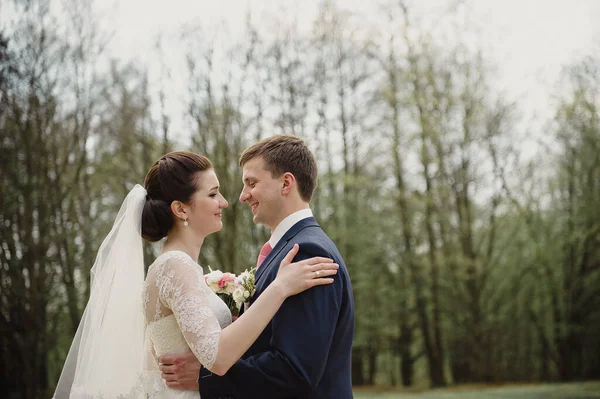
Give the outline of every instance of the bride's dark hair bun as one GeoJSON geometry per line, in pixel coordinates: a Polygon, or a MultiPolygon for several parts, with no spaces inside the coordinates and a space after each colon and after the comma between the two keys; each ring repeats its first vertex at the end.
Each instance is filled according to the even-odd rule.
{"type": "Polygon", "coordinates": [[[214,168],[209,159],[201,155],[185,151],[178,151],[166,154],[153,164],[146,176],[144,184],[147,191],[146,201],[142,214],[142,236],[147,240],[153,242],[158,241],[166,236],[173,226],[175,217],[171,210],[171,203],[176,200],[187,204],[196,190],[198,181],[196,174],[214,168]]]}
{"type": "Polygon", "coordinates": [[[142,236],[147,240],[153,242],[158,241],[167,235],[168,231],[173,227],[173,216],[168,203],[164,201],[148,198],[144,206],[142,220],[142,236]]]}

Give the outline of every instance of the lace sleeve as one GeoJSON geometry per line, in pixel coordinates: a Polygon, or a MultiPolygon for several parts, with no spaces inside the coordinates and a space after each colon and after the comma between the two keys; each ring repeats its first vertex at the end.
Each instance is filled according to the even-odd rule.
{"type": "Polygon", "coordinates": [[[205,368],[211,369],[216,359],[221,328],[211,308],[203,276],[202,270],[197,264],[177,258],[170,258],[157,274],[157,284],[160,301],[173,312],[186,342],[200,362],[205,368]]]}

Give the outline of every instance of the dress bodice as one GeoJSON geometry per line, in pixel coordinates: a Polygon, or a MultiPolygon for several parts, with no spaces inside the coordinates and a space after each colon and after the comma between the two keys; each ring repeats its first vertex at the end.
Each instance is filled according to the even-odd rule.
{"type": "Polygon", "coordinates": [[[180,354],[192,350],[204,367],[210,369],[216,358],[220,330],[231,323],[231,314],[227,306],[205,283],[202,268],[188,255],[179,251],[169,251],[159,256],[149,268],[144,288],[144,307],[149,334],[156,357],[167,354],[180,354]]]}

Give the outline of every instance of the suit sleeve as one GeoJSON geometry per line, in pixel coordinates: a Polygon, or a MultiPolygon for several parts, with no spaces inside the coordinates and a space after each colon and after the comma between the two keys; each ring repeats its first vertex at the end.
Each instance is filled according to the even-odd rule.
{"type": "MultiPolygon", "coordinates": [[[[203,369],[199,379],[201,398],[210,398],[227,395],[240,399],[257,397],[282,398],[301,395],[311,391],[317,386],[323,374],[332,342],[341,305],[342,291],[342,283],[340,278],[334,278],[334,284],[315,287],[295,296],[288,298],[272,320],[272,336],[269,350],[238,361],[222,378],[203,369]]],[[[316,245],[302,243],[294,262],[316,256],[332,257],[324,249],[316,245]]]]}

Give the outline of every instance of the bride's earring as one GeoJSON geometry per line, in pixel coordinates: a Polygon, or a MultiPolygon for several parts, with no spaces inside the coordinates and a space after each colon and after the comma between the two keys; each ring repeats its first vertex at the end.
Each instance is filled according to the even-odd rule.
{"type": "Polygon", "coordinates": [[[184,221],[184,226],[187,227],[189,226],[189,224],[187,220],[187,217],[184,221]]]}

